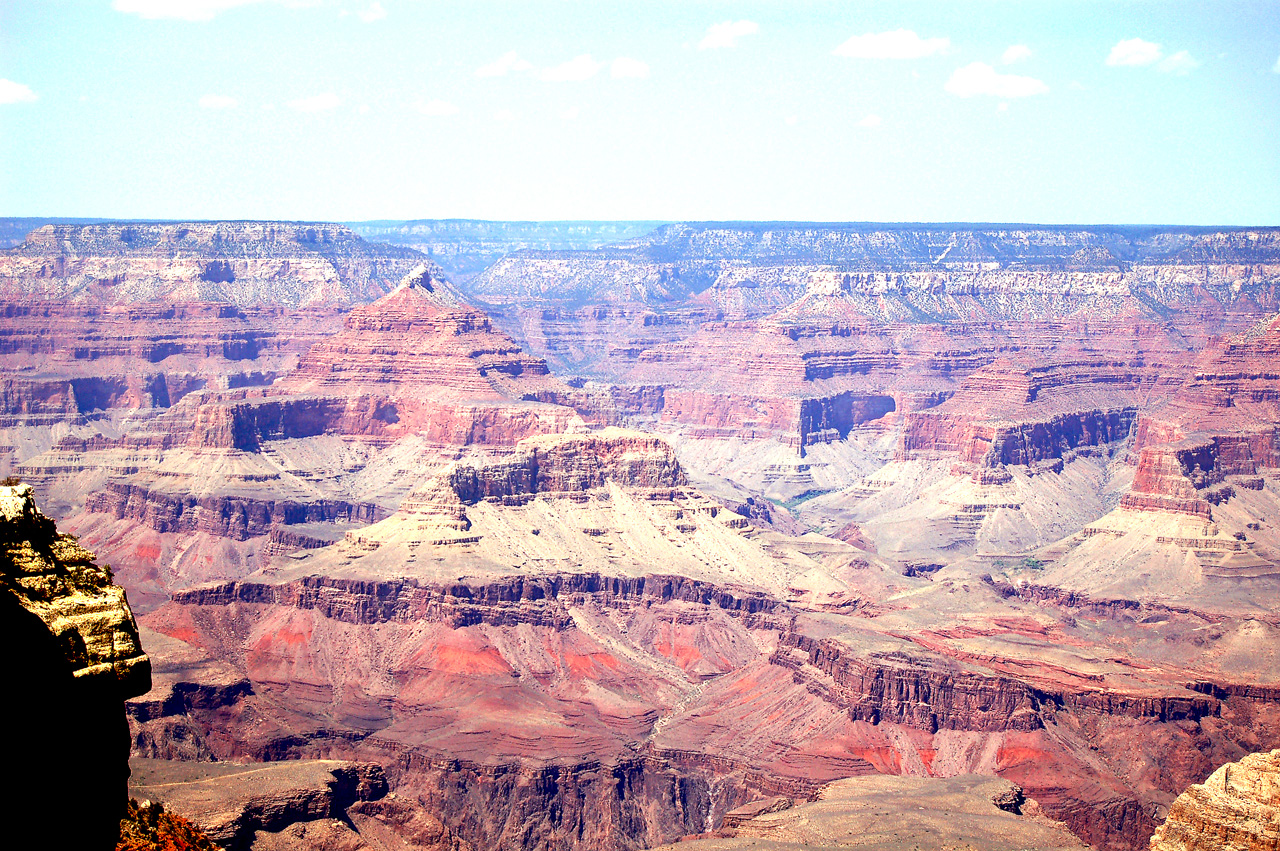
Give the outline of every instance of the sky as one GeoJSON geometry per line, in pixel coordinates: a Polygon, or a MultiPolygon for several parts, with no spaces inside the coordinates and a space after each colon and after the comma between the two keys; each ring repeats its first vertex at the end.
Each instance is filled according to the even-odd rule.
{"type": "Polygon", "coordinates": [[[368,220],[413,218],[1102,223],[1280,225],[1280,1],[1048,0],[789,2],[466,0],[0,0],[0,216],[210,219],[368,220]]]}

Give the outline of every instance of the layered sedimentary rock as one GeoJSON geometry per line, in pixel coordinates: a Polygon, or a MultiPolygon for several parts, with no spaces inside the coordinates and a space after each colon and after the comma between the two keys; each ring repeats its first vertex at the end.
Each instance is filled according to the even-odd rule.
{"type": "Polygon", "coordinates": [[[414,433],[446,444],[512,443],[533,432],[566,430],[574,411],[538,400],[573,396],[573,390],[551,377],[545,363],[528,355],[504,335],[492,328],[486,315],[460,302],[458,296],[421,266],[392,293],[374,303],[354,309],[345,319],[343,331],[313,347],[288,378],[267,390],[224,394],[197,407],[189,443],[255,451],[263,440],[313,436],[326,433],[348,434],[385,442],[414,433]]]}
{"type": "Polygon", "coordinates": [[[1166,821],[1157,829],[1150,842],[1150,851],[1265,851],[1280,848],[1280,751],[1252,754],[1218,769],[1201,784],[1192,785],[1171,804],[1166,821]]]}
{"type": "Polygon", "coordinates": [[[110,571],[95,564],[92,556],[36,509],[30,486],[0,486],[0,601],[6,659],[11,686],[0,717],[15,765],[21,767],[24,782],[42,793],[24,797],[23,816],[41,827],[57,845],[84,847],[113,847],[125,809],[129,743],[123,700],[150,689],[150,662],[140,646],[137,629],[123,590],[112,584],[110,571]]]}
{"type": "Polygon", "coordinates": [[[666,226],[639,240],[592,251],[514,253],[467,284],[470,294],[496,306],[498,321],[555,368],[611,384],[617,406],[717,460],[724,442],[778,442],[817,462],[763,477],[727,460],[698,467],[699,475],[728,477],[785,500],[831,490],[837,482],[821,468],[860,467],[839,445],[894,434],[900,445],[877,459],[948,456],[967,469],[1066,462],[1082,451],[1113,454],[1136,428],[1143,409],[1169,398],[1189,375],[1198,353],[1215,335],[1241,332],[1277,306],[1275,285],[1280,276],[1274,229],[1080,228],[711,224],[666,226]]]}
{"type": "Polygon", "coordinates": [[[218,578],[235,578],[256,569],[260,553],[279,552],[283,540],[329,542],[354,526],[382,519],[424,478],[467,452],[506,452],[527,435],[580,430],[612,416],[610,399],[567,386],[550,375],[544,362],[527,355],[423,265],[391,294],[347,313],[341,330],[314,345],[286,374],[258,385],[203,390],[113,433],[88,438],[64,437],[44,452],[17,465],[18,472],[51,490],[75,516],[72,525],[124,571],[149,606],[168,588],[218,578]]]}
{"type": "Polygon", "coordinates": [[[376,221],[347,223],[353,231],[368,240],[413,248],[428,255],[443,268],[452,280],[465,282],[508,254],[525,249],[548,251],[594,249],[604,245],[644,236],[658,226],[659,222],[607,222],[585,221],[529,222],[467,220],[445,220],[376,221]]]}
{"type": "Polygon", "coordinates": [[[362,842],[365,834],[384,841],[388,837],[417,842],[413,847],[447,849],[458,847],[444,827],[421,814],[408,831],[395,799],[387,800],[387,779],[378,765],[315,760],[298,760],[248,766],[222,763],[191,763],[137,758],[132,763],[131,793],[135,798],[163,800],[165,808],[188,819],[227,851],[279,848],[320,849],[362,842]]]}
{"type": "Polygon", "coordinates": [[[289,306],[349,304],[370,301],[383,294],[424,258],[412,249],[366,243],[344,226],[320,223],[248,222],[49,224],[35,229],[20,246],[0,252],[0,291],[9,299],[69,299],[114,304],[148,301],[216,301],[240,305],[269,304],[289,306]]]}
{"type": "MultiPolygon", "coordinates": [[[[168,725],[192,725],[213,756],[279,760],[281,756],[374,759],[385,765],[392,788],[474,845],[537,848],[641,847],[720,827],[731,810],[762,796],[808,797],[830,781],[876,773],[947,777],[970,773],[1005,776],[1096,848],[1127,849],[1146,842],[1163,807],[1214,760],[1273,737],[1280,706],[1266,692],[1230,689],[1237,645],[1261,612],[1191,612],[1031,591],[950,567],[902,574],[863,549],[815,534],[795,538],[758,526],[693,489],[670,449],[649,435],[609,432],[526,439],[509,458],[456,465],[412,493],[395,514],[328,547],[303,549],[242,580],[186,590],[145,619],[168,638],[230,662],[249,685],[217,707],[175,703],[168,725]]],[[[1280,682],[1280,658],[1256,659],[1255,682],[1280,682]]],[[[147,747],[161,747],[164,725],[146,720],[147,747]]]]}
{"type": "Polygon", "coordinates": [[[838,781],[826,787],[816,801],[795,805],[786,798],[763,799],[726,815],[726,827],[714,835],[673,846],[690,851],[733,851],[746,848],[775,849],[812,848],[871,848],[894,851],[923,848],[981,848],[990,851],[1022,851],[1087,848],[1061,826],[1033,813],[1039,807],[1024,799],[1020,788],[992,778],[961,776],[949,780],[889,777],[865,777],[838,781]]]}

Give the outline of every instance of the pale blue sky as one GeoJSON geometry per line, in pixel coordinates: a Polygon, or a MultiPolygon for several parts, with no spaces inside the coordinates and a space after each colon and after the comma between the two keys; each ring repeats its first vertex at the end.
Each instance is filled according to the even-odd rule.
{"type": "Polygon", "coordinates": [[[1280,225],[1280,2],[959,2],[646,2],[363,0],[0,0],[0,215],[195,218],[371,219],[404,218],[1117,222],[1280,225]]]}

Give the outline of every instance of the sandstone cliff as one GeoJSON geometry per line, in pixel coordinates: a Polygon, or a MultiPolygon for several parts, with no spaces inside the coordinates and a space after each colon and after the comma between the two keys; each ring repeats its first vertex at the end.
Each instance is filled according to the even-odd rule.
{"type": "Polygon", "coordinates": [[[1255,753],[1217,769],[1204,783],[1191,786],[1172,803],[1165,822],[1157,829],[1150,842],[1150,851],[1273,851],[1280,848],[1280,749],[1269,753],[1255,753]]]}
{"type": "Polygon", "coordinates": [[[96,566],[91,555],[36,509],[30,486],[0,486],[0,616],[11,688],[0,712],[0,727],[6,731],[14,764],[19,766],[28,795],[19,797],[24,819],[38,825],[52,843],[64,847],[113,848],[127,799],[129,739],[123,701],[150,688],[150,662],[141,649],[136,626],[121,588],[112,584],[109,570],[96,566]]]}

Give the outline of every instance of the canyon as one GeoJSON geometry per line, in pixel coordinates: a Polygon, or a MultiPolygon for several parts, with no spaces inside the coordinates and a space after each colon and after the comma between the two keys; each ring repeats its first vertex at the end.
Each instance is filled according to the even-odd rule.
{"type": "Polygon", "coordinates": [[[827,841],[867,831],[833,816],[832,801],[893,801],[965,814],[956,835],[921,821],[919,840],[1042,843],[1036,847],[1142,849],[1184,792],[1227,764],[1280,746],[1280,438],[1280,289],[1280,230],[1104,227],[574,223],[58,223],[43,224],[0,256],[0,461],[127,588],[155,674],[153,690],[126,703],[139,788],[169,788],[229,846],[634,849],[700,836],[691,848],[827,841]],[[245,764],[261,765],[265,799],[241,806],[245,764]]]}

